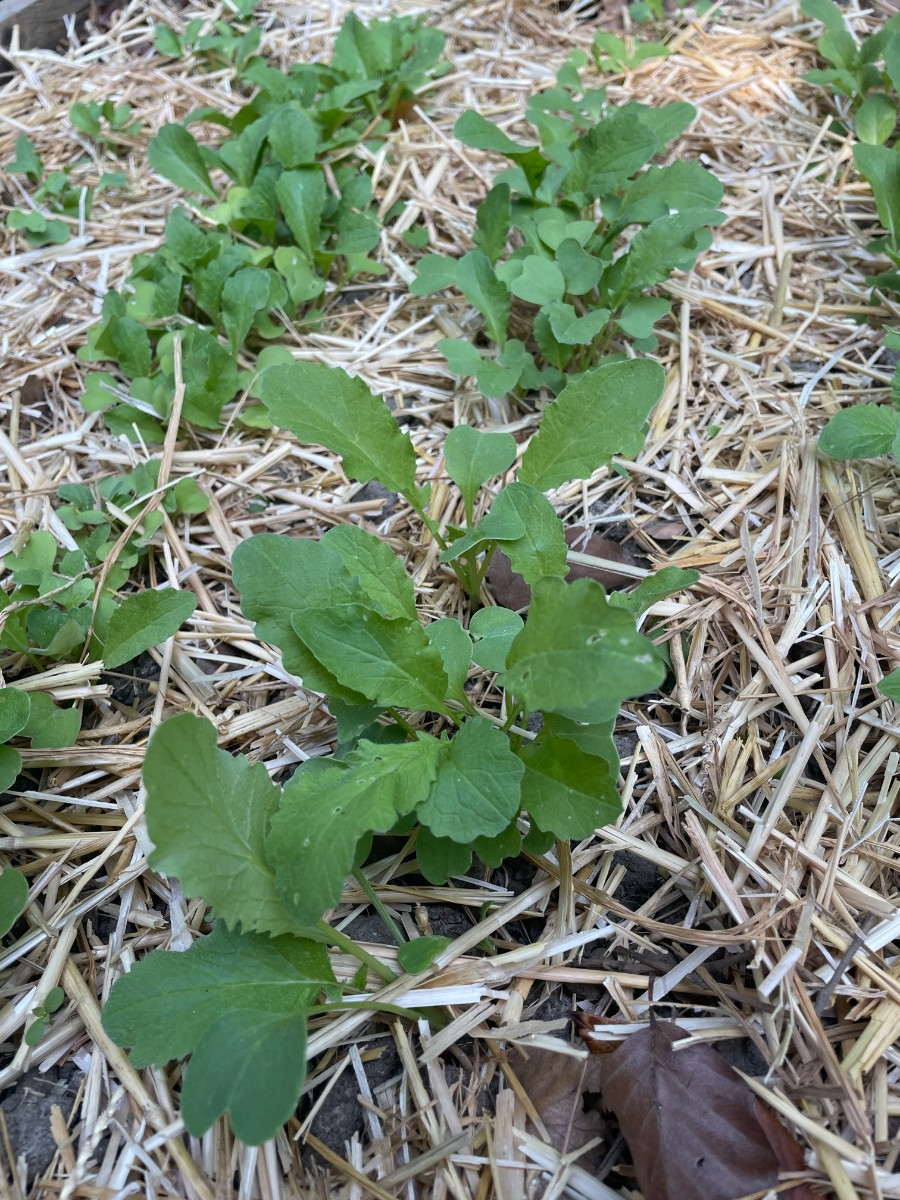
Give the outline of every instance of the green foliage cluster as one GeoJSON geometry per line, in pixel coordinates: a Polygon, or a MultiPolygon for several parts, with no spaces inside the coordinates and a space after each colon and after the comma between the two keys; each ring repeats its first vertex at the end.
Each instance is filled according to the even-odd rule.
{"type": "MultiPolygon", "coordinates": [[[[649,165],[694,118],[688,104],[610,106],[604,89],[583,86],[578,56],[527,107],[537,141],[519,144],[475,112],[462,114],[455,131],[466,144],[510,160],[476,214],[475,249],[458,261],[426,254],[413,290],[422,295],[456,286],[485,319],[484,344],[444,343],[449,363],[492,397],[544,388],[556,396],[521,455],[512,435],[459,426],[445,438],[444,465],[466,516],[460,527],[443,525],[430,514],[430,486],[419,486],[414,445],[385,403],[345,372],[294,360],[277,341],[286,326],[312,327],[346,280],[385,271],[373,254],[381,238],[368,169],[356,149],[377,150],[420,92],[442,72],[443,35],[416,18],[344,22],[330,61],[275,70],[259,55],[252,0],[233,0],[236,21],[158,31],[158,50],[231,70],[245,102],[233,117],[207,108],[161,130],[148,146],[151,166],[197,201],[173,209],[160,250],[136,259],[126,288],[109,294],[80,357],[117,368],[89,375],[82,401],[118,435],[159,441],[180,386],[185,420],[212,429],[238,392],[252,397],[238,419],[288,431],[341,457],[348,478],[376,482],[405,499],[462,589],[461,618],[432,619],[391,545],[354,525],[336,527],[317,540],[265,534],[241,543],[232,562],[242,610],[304,686],[325,696],[338,725],[334,755],[305,761],[281,788],[262,764],[221,751],[211,722],[182,713],[155,730],[145,758],[146,816],[155,869],[177,875],[186,894],[209,903],[217,924],[185,953],[154,952],[114,985],[103,1019],[141,1066],[189,1057],[180,1100],[187,1129],[198,1136],[226,1111],[239,1138],[255,1144],[273,1135],[294,1109],[305,1076],[307,1021],[328,1006],[353,1006],[331,972],[326,946],[337,945],[362,963],[350,991],[364,989],[368,971],[391,981],[393,972],[325,921],[351,873],[378,907],[362,869],[376,832],[407,838],[410,867],[435,884],[468,870],[474,854],[489,867],[525,849],[542,853],[557,839],[585,838],[620,812],[613,727],[621,702],[661,685],[667,654],[637,622],[656,601],[694,583],[697,574],[669,567],[625,594],[584,579],[568,585],[566,536],[547,493],[639,448],[665,378],[651,359],[605,351],[622,336],[638,351],[654,349],[653,327],[669,303],[645,293],[708,246],[723,189],[699,164],[649,165]],[[528,616],[483,603],[488,564],[500,549],[533,592],[528,616]],[[214,145],[193,135],[201,124],[219,129],[214,145]]],[[[173,590],[116,597],[159,529],[159,510],[130,521],[158,491],[158,463],[96,486],[60,488],[58,513],[76,548],[39,531],[8,562],[13,580],[0,647],[31,663],[83,650],[114,667],[173,632],[193,608],[193,598],[173,590]]],[[[0,742],[77,734],[77,711],[56,709],[50,697],[15,684],[0,691],[0,742]]],[[[135,133],[130,113],[105,104],[72,114],[77,128],[109,144],[135,133]]],[[[598,34],[594,61],[603,69],[624,70],[661,51],[598,34]]],[[[403,970],[422,971],[444,942],[420,938],[397,949],[403,970]]],[[[162,511],[201,512],[205,500],[187,479],[162,498],[162,511]]],[[[0,874],[0,917],[23,901],[21,883],[0,874]]],[[[22,758],[12,745],[0,744],[0,768],[15,776],[22,758]]],[[[53,1010],[46,1001],[28,1033],[38,1039],[53,1010]]],[[[428,233],[413,229],[405,241],[423,248],[428,233]]]]}
{"type": "Polygon", "coordinates": [[[483,348],[462,339],[444,339],[438,344],[455,374],[473,377],[486,396],[520,395],[543,386],[555,392],[598,360],[614,337],[623,335],[642,351],[656,348],[653,326],[671,307],[666,299],[644,294],[676,269],[687,270],[712,238],[708,227],[721,221],[722,184],[693,160],[647,167],[697,115],[690,103],[678,102],[654,108],[632,101],[612,108],[604,88],[584,89],[575,60],[558,73],[557,86],[534,94],[525,113],[537,134],[537,142],[517,142],[475,111],[464,112],[455,125],[455,134],[466,146],[503,155],[512,165],[500,173],[476,213],[475,248],[458,260],[435,254],[423,256],[411,292],[423,296],[455,286],[484,319],[483,348]]]}
{"type": "Polygon", "coordinates": [[[142,122],[134,117],[131,105],[126,102],[115,104],[109,99],[102,101],[75,102],[70,111],[70,121],[73,127],[99,143],[112,147],[121,144],[122,139],[133,139],[142,127],[142,122]]]}
{"type": "Polygon", "coordinates": [[[413,582],[388,544],[352,524],[333,528],[319,540],[262,534],[241,543],[232,559],[243,612],[256,623],[257,636],[279,647],[286,669],[326,696],[339,728],[336,753],[303,762],[283,789],[271,782],[264,767],[218,750],[213,725],[187,714],[166,720],[151,739],[144,770],[153,866],[178,876],[186,894],[205,898],[220,922],[212,937],[183,954],[156,952],[115,985],[105,1015],[108,1030],[147,1064],[191,1054],[182,1100],[186,1125],[197,1135],[227,1108],[238,1136],[254,1142],[272,1135],[294,1108],[304,1078],[304,1020],[321,993],[340,1000],[316,942],[336,938],[320,917],[340,902],[345,878],[364,861],[376,831],[414,836],[416,868],[433,884],[468,870],[473,854],[492,867],[523,848],[544,852],[556,838],[584,838],[620,813],[613,725],[622,700],[658,687],[665,673],[665,656],[636,626],[636,618],[657,600],[696,581],[696,573],[668,567],[629,594],[607,594],[598,583],[582,579],[568,586],[564,528],[544,492],[589,475],[635,437],[661,394],[665,374],[652,360],[607,361],[569,383],[549,409],[516,470],[479,521],[472,521],[480,488],[511,470],[518,451],[512,436],[459,426],[448,435],[444,462],[469,517],[465,528],[443,528],[428,515],[429,489],[417,487],[414,446],[381,399],[339,369],[299,363],[265,369],[254,388],[275,424],[342,456],[345,473],[362,482],[376,480],[408,501],[476,606],[466,619],[423,620],[413,582]],[[502,607],[476,607],[488,562],[499,546],[533,589],[528,620],[502,607]],[[494,675],[490,701],[470,699],[472,671],[494,675]],[[236,1054],[241,1087],[225,1079],[223,1063],[233,1072],[236,1054]]]}
{"type": "MultiPolygon", "coordinates": [[[[847,121],[857,139],[853,150],[854,164],[871,186],[879,218],[887,236],[869,242],[869,249],[886,256],[893,265],[866,282],[883,293],[900,292],[900,149],[895,138],[900,99],[900,13],[890,18],[876,33],[860,41],[854,36],[835,0],[802,0],[803,13],[823,23],[825,30],[817,44],[818,53],[831,64],[827,69],[808,71],[806,79],[829,89],[848,103],[847,121]]],[[[900,459],[900,366],[892,379],[892,405],[863,403],[841,411],[830,419],[819,438],[819,449],[834,459],[864,459],[890,454],[900,459]]],[[[887,331],[884,344],[891,350],[900,349],[900,331],[887,331]]]]}
{"type": "Polygon", "coordinates": [[[298,64],[281,73],[255,54],[241,62],[236,82],[255,88],[255,95],[232,118],[206,107],[188,116],[184,125],[166,124],[149,144],[150,165],[174,184],[211,202],[200,221],[179,206],[168,219],[164,245],[153,254],[136,257],[126,291],[107,293],[101,317],[79,355],[87,362],[115,362],[128,383],[123,389],[106,380],[94,384],[86,406],[103,409],[108,425],[134,439],[159,440],[175,395],[174,336],[181,335],[185,419],[204,428],[217,428],[222,409],[251,378],[240,369],[239,356],[283,335],[288,321],[308,327],[318,322],[328,280],[336,287],[361,274],[381,275],[386,268],[369,256],[380,242],[381,227],[373,209],[371,175],[354,151],[361,145],[372,151],[383,142],[402,106],[442,70],[443,35],[416,19],[395,17],[365,25],[351,14],[340,29],[330,63],[298,64]],[[201,123],[219,126],[225,134],[215,146],[199,143],[187,127],[201,123]],[[210,170],[221,171],[229,182],[222,188],[213,184],[210,170]]]}
{"type": "MultiPolygon", "coordinates": [[[[170,589],[135,592],[118,597],[133,571],[145,561],[151,540],[167,514],[202,513],[210,503],[191,478],[184,478],[164,493],[160,507],[146,513],[131,533],[132,509],[140,510],[158,491],[160,460],[151,460],[129,472],[105,478],[92,488],[82,484],[63,484],[58,490],[57,515],[74,540],[74,547],[61,546],[50,531],[34,530],[18,553],[5,555],[4,564],[12,585],[9,591],[0,591],[0,667],[7,678],[20,677],[22,669],[77,658],[83,653],[103,661],[105,668],[113,669],[174,634],[196,607],[192,593],[170,589]]],[[[22,768],[21,755],[7,743],[13,738],[31,739],[32,748],[57,748],[74,743],[82,722],[77,707],[59,708],[47,694],[13,685],[0,690],[0,793],[12,784],[22,768]]]]}
{"type": "Polygon", "coordinates": [[[103,173],[96,187],[73,186],[70,181],[71,168],[46,173],[43,161],[38,155],[34,145],[24,134],[17,138],[15,157],[4,165],[8,174],[24,176],[33,189],[29,199],[29,208],[13,208],[7,216],[7,227],[12,231],[21,233],[32,247],[64,243],[70,238],[72,222],[90,217],[94,198],[106,189],[123,188],[127,180],[121,172],[103,173]]]}

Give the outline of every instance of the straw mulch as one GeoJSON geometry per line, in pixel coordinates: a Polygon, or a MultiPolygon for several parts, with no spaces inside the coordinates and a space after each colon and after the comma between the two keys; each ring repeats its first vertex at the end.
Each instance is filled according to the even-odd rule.
{"type": "MultiPolygon", "coordinates": [[[[661,347],[669,381],[640,460],[554,497],[563,516],[621,536],[654,567],[674,561],[703,573],[692,593],[666,603],[675,679],[666,691],[627,706],[622,818],[567,856],[428,889],[392,881],[393,858],[370,871],[380,894],[406,929],[459,933],[435,980],[449,1021],[441,1031],[392,1019],[377,1028],[361,1013],[323,1018],[311,1032],[315,1064],[303,1117],[258,1151],[237,1144],[222,1121],[200,1142],[187,1137],[176,1115],[177,1068],[137,1073],[101,1030],[100,1010],[118,973],[155,947],[185,948],[204,925],[204,907],[146,868],[139,771],[149,732],[166,714],[192,709],[216,722],[222,746],[263,760],[273,773],[330,748],[334,726],[320,698],[298,689],[238,611],[228,557],[242,537],[265,530],[312,536],[350,519],[387,532],[438,615],[456,612],[459,597],[404,514],[381,513],[383,500],[361,498],[328,455],[280,435],[186,433],[171,450],[171,478],[194,475],[213,500],[208,514],[165,523],[151,570],[197,592],[199,607],[183,633],[156,652],[153,686],[77,664],[32,680],[61,700],[82,699],[88,727],[73,750],[25,752],[33,789],[8,796],[0,813],[0,855],[31,882],[26,931],[2,947],[1,1088],[13,1088],[27,1070],[67,1066],[78,1093],[53,1115],[56,1157],[32,1184],[7,1136],[0,1196],[104,1200],[120,1196],[362,1197],[619,1196],[523,1128],[530,1104],[508,1051],[516,1043],[552,1045],[574,1000],[627,1026],[646,1020],[650,995],[699,1039],[739,1045],[759,1088],[806,1147],[809,1178],[840,1197],[899,1196],[900,944],[895,711],[874,686],[899,660],[900,503],[891,464],[837,465],[816,458],[816,433],[837,406],[884,393],[892,372],[873,324],[897,320],[892,304],[873,308],[864,280],[876,262],[864,248],[874,209],[820,93],[799,78],[813,62],[809,30],[792,4],[726,6],[674,29],[671,57],[613,82],[615,94],[653,102],[690,98],[701,114],[681,146],[724,180],[728,219],[694,272],[665,288],[676,304],[661,347]],[[334,1090],[363,1094],[364,1129],[334,1149],[309,1131],[334,1090]],[[35,1051],[21,1041],[30,1013],[60,983],[67,999],[35,1051]],[[374,1089],[363,1065],[389,1054],[394,1066],[374,1089]],[[495,958],[469,954],[494,938],[495,958]]],[[[47,525],[58,485],[126,470],[146,454],[115,440],[77,404],[84,369],[73,357],[108,288],[124,280],[132,255],[156,245],[177,194],[147,168],[145,142],[156,127],[205,103],[234,110],[228,77],[152,56],[153,25],[213,13],[198,3],[176,14],[154,0],[123,8],[110,33],[87,37],[64,54],[14,53],[15,76],[0,90],[0,162],[26,131],[52,167],[88,156],[110,169],[67,123],[71,103],[96,96],[128,100],[145,124],[127,160],[128,194],[105,197],[67,245],[34,251],[0,244],[3,373],[0,553],[27,527],[47,525]]],[[[453,142],[452,122],[466,105],[513,127],[526,100],[593,31],[588,4],[435,2],[432,16],[448,33],[453,69],[374,166],[383,207],[404,196],[429,225],[433,250],[462,251],[494,162],[453,142]]],[[[435,511],[453,516],[441,482],[441,437],[454,422],[505,421],[525,437],[534,419],[488,408],[447,374],[435,341],[473,322],[462,303],[409,297],[409,251],[386,238],[387,280],[353,289],[320,333],[293,340],[296,356],[343,365],[395,402],[436,485],[435,511]]],[[[281,64],[322,54],[351,6],[364,16],[408,6],[331,1],[266,9],[264,47],[281,64]]],[[[343,927],[366,909],[351,892],[336,919],[343,927]]]]}

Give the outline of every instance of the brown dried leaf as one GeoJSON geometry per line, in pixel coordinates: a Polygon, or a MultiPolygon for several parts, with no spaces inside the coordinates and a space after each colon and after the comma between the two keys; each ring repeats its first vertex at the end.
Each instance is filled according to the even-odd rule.
{"type": "MultiPolygon", "coordinates": [[[[487,579],[498,604],[515,611],[528,607],[531,600],[531,590],[522,577],[513,571],[508,557],[498,548],[492,557],[487,579]]],[[[636,564],[633,555],[620,544],[599,534],[589,536],[586,526],[577,525],[565,530],[566,545],[579,552],[629,565],[636,564]]],[[[596,580],[609,590],[622,587],[634,582],[633,577],[608,570],[599,569],[580,564],[571,564],[566,582],[583,577],[596,580]]]]}
{"type": "MultiPolygon", "coordinates": [[[[596,1107],[584,1111],[584,1092],[600,1093],[600,1064],[593,1056],[585,1061],[540,1047],[535,1047],[515,1054],[510,1064],[547,1132],[549,1144],[562,1154],[568,1153],[605,1134],[605,1123],[596,1107]]],[[[607,1149],[601,1143],[578,1160],[578,1166],[589,1171],[598,1167],[607,1149]]],[[[541,1135],[529,1119],[528,1131],[541,1135]]]]}
{"type": "MultiPolygon", "coordinates": [[[[712,1047],[698,1043],[677,1051],[673,1044],[689,1035],[673,1023],[653,1022],[647,1030],[628,1036],[615,1050],[600,1057],[603,1104],[614,1112],[631,1151],[638,1182],[645,1200],[730,1200],[768,1190],[778,1185],[779,1171],[803,1171],[803,1150],[772,1112],[760,1103],[744,1081],[712,1047]]],[[[779,1194],[787,1200],[816,1200],[816,1194],[804,1184],[779,1194]]],[[[580,1015],[576,1022],[589,1044],[590,1018],[580,1015]]]]}

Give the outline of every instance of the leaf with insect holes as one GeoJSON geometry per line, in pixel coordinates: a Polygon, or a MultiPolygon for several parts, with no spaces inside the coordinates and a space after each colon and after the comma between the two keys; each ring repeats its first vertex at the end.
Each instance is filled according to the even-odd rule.
{"type": "Polygon", "coordinates": [[[614,777],[606,760],[584,752],[577,744],[569,740],[544,735],[537,744],[524,747],[520,755],[525,767],[521,788],[522,805],[539,828],[565,839],[590,837],[595,830],[618,818],[622,808],[614,777]]]}
{"type": "Polygon", "coordinates": [[[208,937],[200,938],[184,953],[158,950],[134,966],[114,984],[102,1017],[105,1030],[121,1045],[131,1047],[135,1066],[160,1065],[196,1053],[186,1069],[182,1097],[183,1116],[190,1133],[200,1137],[221,1112],[228,1110],[235,1134],[248,1144],[258,1144],[274,1136],[295,1109],[305,1077],[305,1013],[324,994],[334,1001],[340,996],[324,945],[289,935],[277,937],[231,931],[219,923],[208,937]],[[228,1066],[228,1079],[223,1078],[222,1063],[228,1066]]]}
{"type": "Polygon", "coordinates": [[[392,827],[398,818],[414,810],[427,796],[443,751],[440,741],[423,734],[414,742],[397,745],[378,745],[363,740],[342,765],[329,761],[310,771],[310,764],[302,764],[284,789],[281,806],[271,823],[266,850],[284,904],[299,923],[310,924],[340,901],[344,880],[352,869],[358,839],[371,831],[382,832],[392,827]]]}
{"type": "Polygon", "coordinates": [[[507,827],[520,808],[520,783],[524,769],[521,761],[513,752],[505,734],[484,718],[467,718],[451,741],[439,766],[436,780],[425,801],[418,808],[419,819],[436,835],[467,844],[479,836],[494,836],[507,827]]]}
{"type": "Polygon", "coordinates": [[[445,440],[444,450],[447,472],[459,488],[468,509],[482,484],[508,470],[516,459],[516,442],[511,434],[485,431],[466,425],[458,425],[449,431],[445,440]]]}
{"type": "Polygon", "coordinates": [[[873,458],[892,453],[897,454],[900,449],[897,444],[900,433],[900,413],[891,407],[868,403],[864,403],[840,411],[830,418],[819,438],[819,450],[828,457],[841,460],[873,458]]]}
{"type": "Polygon", "coordinates": [[[660,397],[665,383],[665,374],[660,364],[648,359],[634,359],[603,363],[567,384],[557,399],[544,410],[541,426],[523,454],[518,479],[545,491],[575,479],[589,478],[594,471],[632,442],[660,397]]]}
{"type": "Polygon", "coordinates": [[[149,590],[126,597],[114,611],[109,623],[104,644],[103,660],[106,669],[113,669],[173,636],[196,608],[196,596],[191,592],[173,589],[166,589],[161,591],[149,590]]]}
{"type": "Polygon", "coordinates": [[[610,605],[601,586],[589,579],[579,579],[570,584],[551,576],[535,583],[527,623],[511,646],[502,683],[530,711],[547,710],[580,722],[599,723],[614,718],[623,699],[649,692],[660,685],[666,671],[648,639],[636,631],[633,616],[610,605]]]}
{"type": "Polygon", "coordinates": [[[218,195],[212,184],[198,146],[194,139],[183,126],[176,124],[165,124],[151,141],[148,148],[148,157],[150,164],[157,173],[163,176],[177,187],[190,192],[198,192],[214,200],[218,200],[218,195]]]}
{"type": "Polygon", "coordinates": [[[146,813],[148,833],[155,847],[149,860],[156,870],[178,877],[187,896],[203,898],[229,927],[274,934],[298,932],[295,923],[282,905],[265,852],[266,829],[280,802],[280,789],[271,782],[263,764],[219,750],[213,724],[186,712],[166,720],[152,735],[144,762],[143,782],[147,792],[146,813]]]}
{"type": "Polygon", "coordinates": [[[458,262],[456,276],[458,285],[464,296],[484,317],[486,329],[491,338],[501,346],[505,344],[510,311],[510,292],[506,285],[499,280],[488,257],[479,250],[467,252],[458,262]]]}
{"type": "Polygon", "coordinates": [[[375,479],[389,489],[409,497],[415,493],[416,456],[409,435],[402,433],[390,411],[382,400],[374,395],[360,378],[352,378],[342,370],[315,363],[296,363],[266,368],[257,379],[253,392],[266,406],[274,422],[305,442],[319,444],[342,457],[346,474],[362,483],[375,479]]]}

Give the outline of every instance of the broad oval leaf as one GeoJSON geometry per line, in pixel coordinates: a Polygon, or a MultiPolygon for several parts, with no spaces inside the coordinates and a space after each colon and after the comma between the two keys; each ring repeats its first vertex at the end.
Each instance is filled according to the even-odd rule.
{"type": "Polygon", "coordinates": [[[557,399],[545,409],[541,425],[524,453],[518,475],[518,479],[545,491],[575,479],[588,478],[625,446],[632,442],[661,396],[666,375],[659,364],[648,359],[634,359],[602,364],[567,384],[557,399]]]}
{"type": "Polygon", "coordinates": [[[525,768],[522,784],[522,805],[539,828],[565,839],[590,837],[596,829],[613,821],[621,814],[622,806],[608,761],[584,752],[574,741],[543,735],[538,744],[524,747],[520,755],[525,768]]]}
{"type": "Polygon", "coordinates": [[[422,735],[416,742],[398,745],[378,745],[364,741],[350,754],[344,767],[330,761],[311,771],[305,763],[285,787],[281,806],[271,823],[267,851],[283,902],[298,921],[307,925],[319,920],[323,911],[339,903],[345,878],[352,871],[357,843],[369,831],[382,832],[392,827],[398,818],[412,811],[428,794],[443,747],[436,739],[422,735]]]}
{"type": "Polygon", "coordinates": [[[507,471],[515,461],[517,446],[512,434],[479,430],[467,425],[458,425],[449,431],[445,440],[444,451],[447,471],[451,478],[459,487],[467,508],[471,505],[481,485],[490,479],[507,471]]]}
{"type": "Polygon", "coordinates": [[[452,740],[440,764],[436,779],[425,802],[418,807],[419,818],[435,835],[468,845],[477,837],[491,837],[506,829],[519,810],[521,780],[524,769],[522,762],[512,751],[505,734],[484,718],[468,718],[452,740]]]}
{"type": "Polygon", "coordinates": [[[103,660],[107,670],[117,667],[150,648],[170,638],[195,610],[197,602],[195,594],[182,590],[166,589],[161,591],[149,590],[125,598],[114,611],[108,625],[104,645],[103,660]]]}
{"type": "Polygon", "coordinates": [[[151,141],[148,148],[148,158],[153,169],[180,188],[192,192],[198,192],[214,200],[218,199],[218,195],[212,184],[202,158],[200,150],[192,135],[182,126],[177,124],[165,124],[151,141]]]}
{"type": "Polygon", "coordinates": [[[550,576],[535,583],[527,624],[511,645],[502,682],[529,711],[549,710],[576,721],[597,724],[614,718],[623,699],[649,692],[661,684],[665,671],[649,639],[637,632],[632,615],[609,605],[602,586],[585,578],[569,584],[550,576]]]}
{"type": "Polygon", "coordinates": [[[21,731],[27,723],[30,713],[31,703],[29,695],[17,688],[6,687],[0,689],[0,744],[5,743],[21,731]]]}
{"type": "Polygon", "coordinates": [[[900,433],[900,414],[891,407],[865,403],[841,410],[830,418],[819,439],[819,450],[829,457],[842,460],[873,458],[894,452],[895,441],[900,433]]]}
{"type": "Polygon", "coordinates": [[[279,805],[280,789],[271,782],[263,764],[218,749],[215,728],[207,720],[185,713],[165,720],[151,737],[143,768],[143,780],[147,793],[146,814],[148,833],[155,846],[150,858],[153,868],[178,877],[187,896],[203,898],[230,928],[240,923],[244,929],[271,933],[296,932],[295,923],[282,906],[264,848],[269,821],[279,805]]]}
{"type": "Polygon", "coordinates": [[[347,474],[363,483],[375,479],[388,488],[409,497],[415,493],[416,456],[410,438],[400,430],[390,411],[381,399],[373,395],[362,379],[349,377],[343,370],[315,363],[297,363],[267,367],[256,382],[253,394],[263,401],[275,423],[291,432],[302,441],[321,445],[342,457],[347,474]]]}

